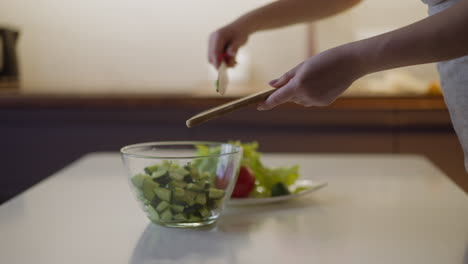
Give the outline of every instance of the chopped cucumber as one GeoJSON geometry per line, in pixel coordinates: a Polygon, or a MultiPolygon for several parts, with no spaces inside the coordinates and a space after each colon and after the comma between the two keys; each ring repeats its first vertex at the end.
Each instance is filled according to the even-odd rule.
{"type": "Polygon", "coordinates": [[[184,196],[185,192],[185,190],[184,189],[179,187],[175,187],[174,190],[174,195],[178,197],[184,196]]]}
{"type": "Polygon", "coordinates": [[[211,212],[205,207],[203,207],[198,210],[200,211],[198,211],[203,218],[209,217],[211,214],[211,212]]]}
{"type": "Polygon", "coordinates": [[[177,187],[182,188],[186,188],[187,186],[187,182],[183,181],[170,181],[168,186],[170,187],[168,188],[175,188],[177,187]]]}
{"type": "Polygon", "coordinates": [[[176,214],[173,216],[173,218],[174,220],[179,221],[186,221],[187,219],[184,214],[180,213],[176,214]]]}
{"type": "Polygon", "coordinates": [[[214,179],[215,175],[213,171],[208,171],[199,163],[189,164],[182,166],[164,160],[162,163],[146,167],[144,170],[146,174],[138,174],[131,178],[132,185],[134,186],[138,198],[145,206],[148,217],[154,222],[186,221],[193,222],[199,222],[212,215],[212,210],[218,209],[222,203],[225,195],[225,191],[214,187],[214,179]]]}
{"type": "Polygon", "coordinates": [[[142,188],[144,180],[149,177],[148,175],[144,174],[138,174],[131,178],[131,180],[133,185],[138,188],[142,188]]]}
{"type": "Polygon", "coordinates": [[[160,215],[160,220],[163,221],[171,221],[172,219],[172,215],[171,210],[167,209],[160,215]]]}
{"type": "Polygon", "coordinates": [[[215,188],[209,188],[209,198],[212,199],[219,199],[223,198],[224,194],[225,194],[224,190],[219,189],[215,188]]]}
{"type": "Polygon", "coordinates": [[[200,184],[190,183],[188,184],[187,185],[187,189],[194,191],[201,192],[199,191],[203,191],[204,187],[205,186],[200,186],[200,184]]]}
{"type": "Polygon", "coordinates": [[[191,214],[188,219],[190,222],[200,222],[202,220],[201,217],[191,214]]]}
{"type": "Polygon", "coordinates": [[[159,185],[148,178],[145,178],[143,182],[142,189],[144,197],[149,201],[152,201],[155,195],[153,190],[159,185]]]}
{"type": "Polygon", "coordinates": [[[205,193],[198,193],[195,199],[195,202],[202,205],[205,205],[207,200],[206,197],[205,193]]]}
{"type": "Polygon", "coordinates": [[[155,189],[154,187],[154,192],[161,200],[169,202],[171,201],[172,192],[168,189],[160,187],[156,187],[155,189]]]}
{"type": "Polygon", "coordinates": [[[182,213],[184,210],[184,206],[180,205],[172,204],[170,207],[174,213],[182,213]]]}
{"type": "Polygon", "coordinates": [[[160,218],[159,215],[152,206],[147,206],[147,210],[148,216],[150,219],[150,220],[155,221],[159,221],[160,218]]]}
{"type": "Polygon", "coordinates": [[[157,213],[158,212],[162,212],[163,211],[171,205],[169,203],[165,201],[161,201],[156,208],[157,213]]]}

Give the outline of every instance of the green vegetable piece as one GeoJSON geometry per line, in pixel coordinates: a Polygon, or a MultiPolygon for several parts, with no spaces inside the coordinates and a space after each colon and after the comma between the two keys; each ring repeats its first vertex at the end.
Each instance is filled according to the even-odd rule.
{"type": "Polygon", "coordinates": [[[181,213],[177,213],[179,214],[175,214],[173,217],[174,220],[179,221],[187,221],[187,219],[185,215],[181,213]]]}
{"type": "Polygon", "coordinates": [[[160,217],[158,213],[157,213],[153,207],[149,206],[147,206],[147,214],[150,219],[150,220],[155,221],[159,221],[160,217]]]}
{"type": "Polygon", "coordinates": [[[158,184],[154,182],[149,178],[144,178],[142,189],[144,197],[149,201],[152,201],[155,195],[153,189],[154,191],[154,188],[158,187],[158,184]]]}
{"type": "Polygon", "coordinates": [[[175,187],[174,190],[174,195],[180,197],[180,196],[184,196],[185,192],[185,190],[184,189],[179,187],[175,187]]]}
{"type": "Polygon", "coordinates": [[[157,164],[155,165],[149,166],[144,168],[145,174],[146,172],[149,176],[150,175],[154,172],[159,168],[159,165],[157,164]]]}
{"type": "Polygon", "coordinates": [[[211,212],[205,207],[201,207],[203,208],[200,208],[198,212],[199,212],[202,217],[205,218],[209,217],[211,214],[211,212]]]}
{"type": "Polygon", "coordinates": [[[193,222],[198,222],[202,221],[201,217],[191,214],[188,219],[188,221],[193,222]]]}
{"type": "Polygon", "coordinates": [[[171,181],[169,182],[169,186],[170,188],[174,188],[178,187],[181,188],[185,188],[187,187],[187,183],[184,181],[171,181]]]}
{"type": "Polygon", "coordinates": [[[294,191],[294,194],[296,194],[306,190],[310,188],[305,186],[299,186],[301,187],[297,187],[294,191]]]}
{"type": "Polygon", "coordinates": [[[220,189],[214,188],[209,188],[209,194],[208,194],[210,199],[220,199],[224,197],[225,191],[220,189]]]}
{"type": "Polygon", "coordinates": [[[171,210],[167,209],[160,215],[160,220],[166,222],[167,222],[172,220],[172,216],[173,216],[171,212],[171,210]]]}
{"type": "Polygon", "coordinates": [[[170,207],[174,213],[182,213],[184,210],[184,206],[180,205],[172,204],[170,207]]]}
{"type": "Polygon", "coordinates": [[[272,187],[271,193],[273,197],[276,196],[281,196],[290,194],[290,192],[285,184],[281,182],[275,183],[272,187]]]}
{"type": "Polygon", "coordinates": [[[187,214],[195,213],[196,212],[203,207],[202,205],[198,204],[194,204],[194,205],[186,207],[183,212],[187,214]]]}
{"type": "Polygon", "coordinates": [[[189,183],[188,185],[187,183],[187,189],[194,191],[201,192],[199,191],[203,191],[203,187],[198,184],[193,183],[189,183]]]}
{"type": "Polygon", "coordinates": [[[144,174],[138,174],[134,176],[131,179],[133,185],[138,188],[142,188],[143,184],[145,178],[149,177],[148,175],[144,174]]]}
{"type": "Polygon", "coordinates": [[[169,203],[165,201],[161,201],[156,208],[157,213],[158,212],[162,212],[171,205],[169,203]]]}
{"type": "Polygon", "coordinates": [[[207,204],[206,204],[209,209],[217,209],[221,207],[221,204],[223,200],[219,199],[215,200],[211,199],[208,199],[207,204]]]}
{"type": "Polygon", "coordinates": [[[185,175],[178,173],[180,172],[174,171],[170,171],[169,174],[170,178],[175,181],[183,181],[185,176],[185,175]]]}
{"type": "Polygon", "coordinates": [[[195,202],[202,205],[205,205],[207,200],[206,197],[205,193],[198,193],[195,199],[195,202]]]}
{"type": "Polygon", "coordinates": [[[171,201],[171,198],[172,192],[168,189],[160,187],[156,187],[155,189],[154,187],[154,192],[161,200],[169,202],[171,201]]]}
{"type": "Polygon", "coordinates": [[[154,178],[157,178],[162,176],[166,174],[168,170],[167,168],[168,167],[162,166],[160,167],[150,175],[154,178]]]}

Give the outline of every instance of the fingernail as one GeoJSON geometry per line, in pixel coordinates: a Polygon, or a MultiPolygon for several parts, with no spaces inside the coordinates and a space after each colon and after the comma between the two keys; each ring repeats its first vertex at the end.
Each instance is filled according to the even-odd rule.
{"type": "Polygon", "coordinates": [[[275,80],[272,80],[268,83],[272,86],[280,79],[273,79],[275,80]]]}

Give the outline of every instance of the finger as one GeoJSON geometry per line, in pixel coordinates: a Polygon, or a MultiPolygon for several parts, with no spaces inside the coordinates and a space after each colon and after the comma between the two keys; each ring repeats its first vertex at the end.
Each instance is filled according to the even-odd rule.
{"type": "Polygon", "coordinates": [[[292,82],[290,82],[284,86],[280,88],[268,97],[264,102],[259,104],[257,108],[259,110],[269,110],[273,108],[290,100],[294,95],[294,91],[292,82]]]}
{"type": "Polygon", "coordinates": [[[293,68],[289,71],[282,75],[280,78],[270,81],[270,85],[276,88],[279,88],[283,86],[289,82],[295,75],[297,71],[300,67],[303,64],[301,63],[293,68]]]}
{"type": "Polygon", "coordinates": [[[226,62],[229,67],[232,67],[236,65],[236,63],[237,63],[235,58],[237,54],[237,52],[240,46],[240,43],[236,42],[233,42],[229,44],[226,50],[227,57],[226,58],[226,62]]]}
{"type": "Polygon", "coordinates": [[[210,37],[209,47],[208,54],[209,58],[209,62],[217,69],[219,68],[220,64],[219,58],[223,52],[225,44],[224,39],[221,38],[218,33],[216,33],[210,37]]]}

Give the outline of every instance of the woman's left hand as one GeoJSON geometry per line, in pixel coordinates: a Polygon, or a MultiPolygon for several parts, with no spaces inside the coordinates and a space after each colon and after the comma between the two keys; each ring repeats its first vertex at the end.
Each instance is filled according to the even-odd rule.
{"type": "Polygon", "coordinates": [[[258,105],[258,110],[268,110],[281,104],[288,102],[293,102],[307,107],[314,106],[325,106],[331,104],[340,95],[356,80],[366,74],[361,64],[352,54],[347,46],[341,46],[313,56],[303,62],[284,74],[280,78],[270,81],[270,85],[278,89],[263,102],[258,105]]]}

